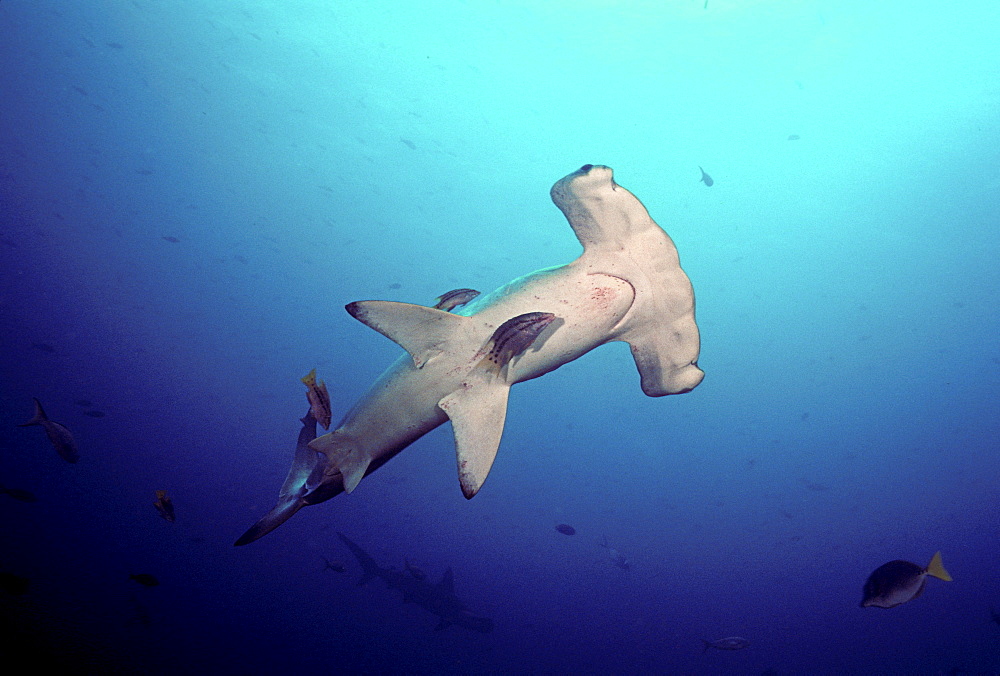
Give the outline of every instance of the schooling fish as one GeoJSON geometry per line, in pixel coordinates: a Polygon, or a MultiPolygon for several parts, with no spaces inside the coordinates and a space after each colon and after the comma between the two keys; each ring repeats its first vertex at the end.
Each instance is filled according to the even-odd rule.
{"type": "Polygon", "coordinates": [[[463,288],[453,290],[445,293],[438,297],[435,302],[434,308],[448,312],[458,307],[466,304],[481,294],[477,290],[463,288]]]}
{"type": "Polygon", "coordinates": [[[79,455],[75,441],[70,431],[60,423],[52,421],[47,417],[38,399],[34,397],[35,413],[33,418],[20,426],[29,426],[38,425],[42,426],[49,440],[59,455],[68,462],[73,463],[78,461],[79,455]]]}
{"type": "Polygon", "coordinates": [[[166,490],[156,490],[155,493],[157,498],[153,505],[162,518],[169,522],[175,522],[175,513],[171,498],[167,494],[166,490]]]}
{"type": "Polygon", "coordinates": [[[709,175],[699,166],[702,176],[699,182],[703,182],[708,187],[713,186],[714,182],[711,176],[709,175]]]}
{"type": "Polygon", "coordinates": [[[940,552],[936,552],[927,568],[922,568],[916,564],[901,560],[891,561],[877,568],[869,577],[864,586],[861,607],[872,607],[891,608],[916,598],[922,593],[928,574],[945,581],[953,581],[951,577],[942,565],[940,552]]]}
{"type": "Polygon", "coordinates": [[[304,377],[300,380],[307,386],[307,397],[311,407],[311,413],[313,417],[324,429],[328,429],[331,423],[332,415],[329,395],[324,381],[317,381],[316,376],[316,370],[313,369],[304,377]]]}

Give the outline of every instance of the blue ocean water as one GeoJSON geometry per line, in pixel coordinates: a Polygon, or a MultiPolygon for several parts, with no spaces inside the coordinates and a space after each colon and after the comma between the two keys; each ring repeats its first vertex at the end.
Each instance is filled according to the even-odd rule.
{"type": "Polygon", "coordinates": [[[999,674],[1000,663],[1000,511],[998,504],[998,216],[1000,125],[1000,7],[997,3],[732,0],[528,1],[4,0],[0,4],[0,485],[34,494],[0,494],[0,599],[8,664],[21,657],[71,673],[216,674],[367,673],[454,674],[999,674]],[[645,398],[627,345],[610,343],[542,378],[514,386],[498,458],[483,491],[467,502],[459,489],[450,424],[427,434],[348,494],[305,509],[258,542],[235,548],[232,542],[275,504],[307,406],[302,377],[313,368],[328,383],[335,422],[402,349],[343,312],[351,300],[382,299],[428,304],[450,288],[490,290],[533,270],[572,261],[581,247],[547,193],[554,181],[588,163],[609,165],[674,240],[696,293],[705,382],[687,395],[645,398]],[[363,569],[336,533],[343,533],[386,569],[420,568],[434,584],[451,568],[458,598],[495,626],[489,634],[438,625],[438,617],[377,580],[358,587],[363,569]],[[862,586],[874,568],[898,558],[924,566],[939,549],[953,582],[928,579],[923,596],[893,609],[859,608],[862,586]],[[40,427],[17,427],[33,416],[33,397],[74,434],[81,458],[73,465],[59,458],[40,427]],[[157,489],[172,497],[177,521],[161,520],[152,506],[157,489]],[[703,640],[746,637],[745,650],[703,650],[703,640]],[[129,575],[154,575],[160,585],[146,587],[129,575]]]}

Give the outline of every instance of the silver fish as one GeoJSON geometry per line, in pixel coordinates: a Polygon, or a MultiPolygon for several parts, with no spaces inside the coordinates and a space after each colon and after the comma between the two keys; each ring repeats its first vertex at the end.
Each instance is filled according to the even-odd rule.
{"type": "Polygon", "coordinates": [[[35,413],[33,418],[20,426],[29,426],[38,425],[42,426],[50,442],[61,457],[68,462],[73,463],[78,461],[79,455],[75,441],[70,431],[63,425],[48,418],[43,409],[38,399],[34,397],[35,413]]]}

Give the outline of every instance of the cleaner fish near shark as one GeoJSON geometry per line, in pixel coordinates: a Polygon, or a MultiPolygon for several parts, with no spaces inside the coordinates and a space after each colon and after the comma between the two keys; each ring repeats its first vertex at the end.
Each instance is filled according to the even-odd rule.
{"type": "Polygon", "coordinates": [[[617,340],[628,343],[639,373],[642,392],[653,397],[689,392],[705,377],[698,365],[700,342],[692,285],[680,265],[675,244],[632,193],[615,183],[611,167],[587,164],[556,182],[549,195],[565,216],[584,250],[569,264],[541,269],[516,279],[490,293],[478,295],[453,312],[395,301],[370,300],[350,303],[345,308],[355,318],[399,344],[407,352],[389,366],[331,432],[313,439],[315,423],[306,417],[292,465],[274,508],[244,533],[234,544],[247,545],[272,531],[305,506],[321,503],[343,492],[352,493],[363,479],[419,438],[450,419],[454,431],[460,487],[470,500],[481,488],[495,460],[504,426],[510,386],[544,375],[606,343],[617,340]]]}

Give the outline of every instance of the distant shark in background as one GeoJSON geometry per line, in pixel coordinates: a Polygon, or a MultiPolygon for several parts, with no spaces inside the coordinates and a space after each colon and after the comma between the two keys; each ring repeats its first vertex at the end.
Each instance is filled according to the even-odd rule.
{"type": "Polygon", "coordinates": [[[252,542],[279,526],[305,505],[316,504],[345,491],[351,493],[363,477],[376,470],[418,438],[450,419],[454,429],[460,485],[467,499],[478,493],[493,464],[502,434],[510,385],[546,374],[609,341],[627,341],[639,371],[643,393],[653,397],[687,392],[697,386],[705,376],[697,364],[700,346],[692,286],[680,265],[675,245],[633,194],[615,183],[610,167],[585,165],[554,184],[550,196],[564,214],[584,249],[580,257],[566,265],[547,268],[525,275],[488,294],[478,295],[456,312],[391,301],[361,301],[346,305],[349,314],[398,343],[407,351],[382,374],[333,431],[299,447],[275,507],[237,540],[236,546],[252,542]]]}
{"type": "Polygon", "coordinates": [[[371,579],[379,578],[385,581],[388,587],[402,592],[404,602],[411,602],[438,616],[440,620],[435,629],[441,630],[453,625],[485,633],[493,631],[493,623],[491,619],[473,615],[455,594],[453,574],[451,568],[447,569],[440,583],[429,582],[424,575],[418,573],[408,565],[406,572],[381,567],[359,546],[342,533],[338,533],[339,538],[344,542],[356,557],[363,570],[363,575],[357,586],[362,586],[371,579]]]}

